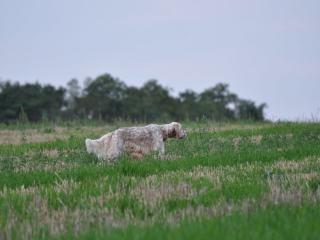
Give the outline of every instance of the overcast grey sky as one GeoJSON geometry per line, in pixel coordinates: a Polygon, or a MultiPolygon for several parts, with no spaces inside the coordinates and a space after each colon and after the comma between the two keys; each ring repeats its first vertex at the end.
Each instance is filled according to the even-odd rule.
{"type": "Polygon", "coordinates": [[[38,82],[64,85],[73,77],[83,80],[88,76],[94,77],[103,73],[110,73],[131,85],[141,86],[147,79],[156,78],[161,84],[174,88],[175,94],[186,89],[193,89],[198,92],[219,82],[230,83],[230,89],[241,97],[268,104],[267,117],[274,120],[281,119],[300,120],[309,119],[313,116],[320,117],[320,0],[200,0],[196,1],[186,0],[137,0],[133,1],[109,0],[27,0],[0,0],[0,76],[2,80],[10,79],[22,82],[38,82]]]}

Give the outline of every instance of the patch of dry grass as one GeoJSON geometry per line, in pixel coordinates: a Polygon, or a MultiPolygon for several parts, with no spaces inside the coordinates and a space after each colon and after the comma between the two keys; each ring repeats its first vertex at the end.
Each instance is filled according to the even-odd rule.
{"type": "Polygon", "coordinates": [[[110,229],[115,228],[125,228],[130,224],[146,226],[158,223],[177,225],[184,219],[213,218],[239,212],[249,212],[272,205],[284,204],[302,206],[305,202],[318,204],[320,197],[320,158],[308,148],[294,160],[294,156],[279,154],[308,141],[313,144],[317,144],[317,135],[311,130],[287,133],[291,129],[286,126],[279,134],[273,129],[268,133],[264,131],[250,131],[262,128],[272,128],[272,124],[251,125],[233,124],[228,125],[208,124],[203,127],[187,129],[192,133],[188,139],[180,145],[176,142],[166,141],[168,153],[157,161],[153,170],[148,158],[134,162],[124,159],[113,165],[104,165],[87,155],[81,139],[87,137],[93,138],[104,134],[119,126],[65,128],[41,129],[17,131],[0,130],[0,144],[17,144],[17,146],[2,146],[8,156],[0,156],[1,166],[18,180],[18,184],[13,184],[11,189],[4,186],[0,191],[1,214],[7,219],[0,219],[1,228],[0,237],[11,238],[17,236],[24,239],[56,237],[70,232],[75,237],[85,231],[91,230],[93,226],[110,229]],[[36,186],[26,187],[19,185],[31,171],[37,171],[36,175],[40,180],[36,186]],[[21,143],[36,143],[51,141],[64,138],[64,142],[59,141],[55,144],[25,144],[19,149],[21,143]],[[260,158],[270,152],[275,159],[264,158],[260,158]],[[47,180],[46,172],[58,176],[47,180]],[[100,166],[107,170],[107,174],[101,174],[100,166]],[[60,178],[60,171],[72,168],[72,170],[63,172],[60,178]],[[70,144],[70,148],[65,147],[63,143],[70,144]],[[250,130],[246,132],[230,130],[250,130]],[[301,140],[296,136],[304,136],[301,140]],[[229,155],[234,161],[230,162],[229,155]],[[212,134],[200,134],[204,132],[212,134]]]}
{"type": "Polygon", "coordinates": [[[67,133],[66,135],[63,130],[59,128],[60,129],[58,129],[52,133],[42,133],[35,129],[29,129],[21,131],[11,130],[0,130],[0,144],[12,144],[16,145],[24,143],[32,143],[47,142],[57,140],[64,140],[68,138],[68,137],[67,133]]]}

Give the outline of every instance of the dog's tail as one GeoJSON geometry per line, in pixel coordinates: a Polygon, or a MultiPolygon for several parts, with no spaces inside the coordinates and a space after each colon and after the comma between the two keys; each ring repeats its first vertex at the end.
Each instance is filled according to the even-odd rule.
{"type": "Polygon", "coordinates": [[[92,147],[93,143],[93,140],[92,140],[88,138],[85,140],[86,149],[88,153],[92,153],[93,151],[93,145],[92,147]]]}

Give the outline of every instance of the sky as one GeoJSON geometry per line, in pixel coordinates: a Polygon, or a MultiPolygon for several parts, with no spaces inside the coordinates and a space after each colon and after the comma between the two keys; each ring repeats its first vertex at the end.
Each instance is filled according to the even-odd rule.
{"type": "Polygon", "coordinates": [[[220,82],[229,83],[231,91],[243,98],[252,100],[258,103],[267,103],[266,116],[272,120],[320,120],[320,0],[314,0],[170,0],[89,0],[30,0],[26,1],[10,0],[0,0],[0,79],[23,82],[37,82],[64,87],[71,78],[76,78],[82,81],[87,77],[96,77],[101,74],[108,73],[122,80],[128,85],[140,86],[149,79],[157,79],[162,85],[172,88],[174,96],[187,88],[200,92],[220,82]]]}

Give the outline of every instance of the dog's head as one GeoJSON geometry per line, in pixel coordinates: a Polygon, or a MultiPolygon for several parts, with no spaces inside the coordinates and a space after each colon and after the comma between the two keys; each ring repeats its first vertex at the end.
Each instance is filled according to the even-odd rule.
{"type": "Polygon", "coordinates": [[[186,137],[187,136],[186,132],[182,127],[180,123],[176,122],[173,122],[169,124],[166,124],[165,131],[165,138],[163,139],[169,138],[173,138],[182,139],[186,137]]]}

